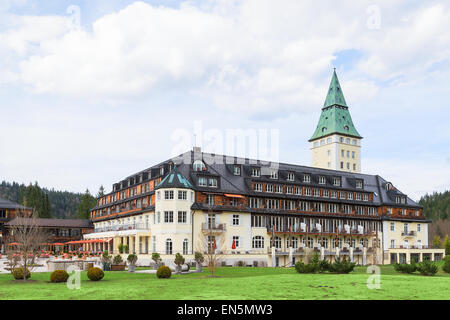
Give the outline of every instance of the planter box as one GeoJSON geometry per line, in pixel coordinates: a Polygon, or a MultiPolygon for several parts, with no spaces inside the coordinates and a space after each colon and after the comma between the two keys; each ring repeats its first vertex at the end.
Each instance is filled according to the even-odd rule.
{"type": "Polygon", "coordinates": [[[125,271],[125,264],[116,265],[112,264],[111,267],[111,271],[125,271]]]}

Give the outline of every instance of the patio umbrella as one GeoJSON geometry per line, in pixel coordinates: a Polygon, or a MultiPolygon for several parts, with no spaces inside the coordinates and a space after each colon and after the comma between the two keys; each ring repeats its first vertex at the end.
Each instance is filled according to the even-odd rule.
{"type": "Polygon", "coordinates": [[[22,245],[21,243],[14,242],[12,243],[7,244],[11,246],[22,245]]]}
{"type": "Polygon", "coordinates": [[[232,245],[232,249],[236,249],[235,240],[233,239],[232,245]]]}
{"type": "Polygon", "coordinates": [[[66,244],[62,243],[54,243],[50,245],[60,246],[64,246],[66,244]]]}
{"type": "Polygon", "coordinates": [[[216,251],[217,248],[216,241],[214,238],[214,248],[216,251]]]}

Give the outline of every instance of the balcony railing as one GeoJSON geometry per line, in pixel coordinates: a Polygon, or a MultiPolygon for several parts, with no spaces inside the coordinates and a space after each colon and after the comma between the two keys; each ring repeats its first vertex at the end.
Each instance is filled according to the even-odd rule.
{"type": "Polygon", "coordinates": [[[403,231],[402,234],[402,236],[407,236],[412,237],[416,236],[416,232],[414,231],[403,231]]]}
{"type": "Polygon", "coordinates": [[[102,232],[115,231],[134,230],[149,230],[150,228],[148,224],[142,223],[135,223],[133,224],[125,224],[108,226],[99,228],[95,228],[95,232],[102,232]]]}
{"type": "Polygon", "coordinates": [[[223,224],[207,223],[202,223],[202,231],[205,232],[225,232],[226,230],[226,224],[222,223],[223,224]]]}

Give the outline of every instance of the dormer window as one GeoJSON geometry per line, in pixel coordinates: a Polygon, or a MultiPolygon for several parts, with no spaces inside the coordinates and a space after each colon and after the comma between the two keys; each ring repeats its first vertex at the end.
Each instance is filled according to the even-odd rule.
{"type": "Polygon", "coordinates": [[[161,167],[160,170],[160,175],[164,175],[164,167],[161,167]]]}
{"type": "Polygon", "coordinates": [[[198,185],[201,186],[207,186],[207,179],[204,177],[200,177],[198,180],[198,185]]]}
{"type": "Polygon", "coordinates": [[[294,173],[290,172],[288,173],[287,174],[287,180],[290,181],[294,181],[295,177],[294,173]]]}
{"type": "Polygon", "coordinates": [[[341,186],[341,178],[339,177],[333,177],[333,185],[336,186],[341,186]]]}
{"type": "Polygon", "coordinates": [[[306,183],[310,183],[311,181],[311,175],[309,174],[304,174],[303,177],[303,182],[306,183]]]}
{"type": "Polygon", "coordinates": [[[363,188],[363,180],[356,180],[356,188],[361,189],[363,188]]]}
{"type": "Polygon", "coordinates": [[[260,183],[255,183],[254,186],[254,191],[257,192],[262,192],[262,184],[260,183]]]}
{"type": "Polygon", "coordinates": [[[319,178],[318,183],[321,184],[326,184],[326,178],[323,176],[319,176],[319,178]]]}
{"type": "Polygon", "coordinates": [[[388,191],[392,189],[393,187],[392,183],[388,182],[387,182],[385,186],[385,189],[388,191]]]}
{"type": "Polygon", "coordinates": [[[278,171],[271,171],[270,174],[270,178],[273,179],[278,179],[278,171]]]}
{"type": "Polygon", "coordinates": [[[205,171],[206,169],[206,167],[202,160],[196,160],[195,162],[194,160],[193,166],[193,170],[196,171],[205,171]]]}
{"type": "Polygon", "coordinates": [[[260,168],[252,168],[252,174],[251,172],[252,177],[259,177],[261,176],[261,172],[260,168]]]}
{"type": "Polygon", "coordinates": [[[209,187],[217,187],[217,179],[215,178],[209,178],[209,187]]]}
{"type": "Polygon", "coordinates": [[[235,175],[239,175],[237,176],[241,175],[241,167],[239,165],[235,165],[233,168],[233,174],[235,175]]]}
{"type": "Polygon", "coordinates": [[[401,202],[402,204],[406,204],[406,197],[401,197],[401,202]]]}

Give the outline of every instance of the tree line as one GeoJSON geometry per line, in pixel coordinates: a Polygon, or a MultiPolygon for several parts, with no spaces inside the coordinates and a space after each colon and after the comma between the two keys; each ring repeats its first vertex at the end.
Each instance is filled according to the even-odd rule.
{"type": "MultiPolygon", "coordinates": [[[[32,208],[39,218],[52,218],[73,219],[75,218],[88,219],[90,211],[96,204],[96,198],[92,195],[88,189],[83,193],[76,193],[65,191],[57,191],[53,189],[41,188],[37,182],[28,185],[11,182],[2,181],[0,185],[0,197],[23,205],[32,208]]],[[[97,197],[104,195],[104,189],[101,185],[97,197]]]]}

